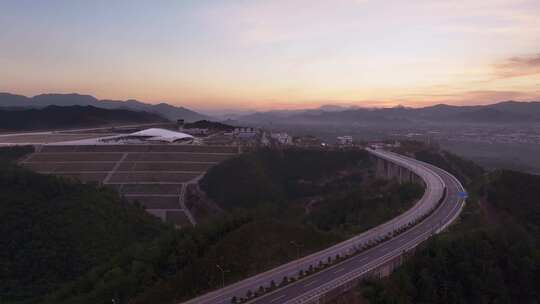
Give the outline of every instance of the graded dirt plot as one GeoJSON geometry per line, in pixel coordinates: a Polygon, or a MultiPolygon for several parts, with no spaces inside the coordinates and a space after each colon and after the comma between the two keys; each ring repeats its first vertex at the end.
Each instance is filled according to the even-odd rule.
{"type": "Polygon", "coordinates": [[[94,162],[90,163],[57,163],[56,171],[85,171],[83,172],[90,171],[110,171],[114,168],[115,164],[114,162],[94,162]]]}
{"type": "Polygon", "coordinates": [[[28,162],[79,162],[100,161],[119,161],[123,154],[121,153],[35,153],[26,161],[28,162]]]}
{"type": "Polygon", "coordinates": [[[158,161],[181,162],[213,162],[215,163],[220,162],[234,155],[232,154],[227,154],[195,153],[187,153],[183,152],[181,153],[129,153],[125,161],[158,161]]]}
{"type": "Polygon", "coordinates": [[[26,143],[31,144],[44,144],[61,142],[79,140],[107,136],[111,134],[75,134],[53,133],[50,134],[26,134],[3,136],[0,137],[0,143],[15,143],[22,144],[26,143]]]}
{"type": "Polygon", "coordinates": [[[110,179],[109,182],[114,183],[178,183],[182,183],[187,182],[195,178],[201,174],[199,173],[177,172],[153,172],[115,172],[110,179]]]}
{"type": "Polygon", "coordinates": [[[57,172],[81,172],[104,171],[111,171],[116,163],[114,162],[27,162],[23,165],[35,171],[52,173],[57,172]]]}
{"type": "Polygon", "coordinates": [[[181,145],[161,145],[159,146],[150,146],[149,152],[173,152],[196,153],[213,153],[234,154],[238,154],[238,147],[228,146],[203,146],[181,145]]]}
{"type": "Polygon", "coordinates": [[[209,138],[204,139],[204,143],[208,145],[228,145],[234,142],[234,138],[232,136],[220,135],[216,135],[218,136],[213,136],[209,138]]]}
{"type": "Polygon", "coordinates": [[[205,172],[214,164],[210,163],[169,162],[124,162],[119,166],[118,171],[184,171],[205,172]]]}
{"type": "Polygon", "coordinates": [[[43,173],[53,174],[86,182],[98,182],[110,187],[130,201],[137,201],[146,208],[148,212],[176,225],[183,227],[192,224],[189,219],[193,218],[190,210],[199,208],[191,202],[189,209],[184,205],[186,185],[195,181],[205,173],[212,166],[239,153],[237,147],[215,146],[161,145],[52,145],[44,146],[21,163],[24,167],[43,173]]]}
{"type": "Polygon", "coordinates": [[[162,153],[166,152],[179,153],[210,153],[233,154],[238,154],[238,147],[228,146],[203,146],[181,145],[158,145],[148,144],[146,145],[52,145],[43,147],[43,152],[153,152],[162,153]]]}
{"type": "Polygon", "coordinates": [[[119,192],[126,195],[129,194],[137,194],[141,195],[156,194],[179,194],[181,185],[171,184],[110,184],[110,186],[114,186],[118,188],[119,192]]]}
{"type": "Polygon", "coordinates": [[[53,153],[51,152],[57,153],[62,152],[66,153],[67,152],[76,152],[78,146],[67,146],[53,145],[49,145],[47,146],[43,146],[41,150],[41,152],[48,153],[53,153]]]}
{"type": "Polygon", "coordinates": [[[56,164],[58,163],[50,162],[28,162],[26,163],[22,163],[23,166],[31,170],[41,173],[48,172],[53,172],[56,168],[56,164]]]}
{"type": "Polygon", "coordinates": [[[81,145],[76,147],[76,152],[148,152],[148,146],[142,145],[81,145]]]}
{"type": "Polygon", "coordinates": [[[76,173],[75,172],[71,173],[62,173],[60,174],[56,173],[54,174],[62,177],[74,179],[78,180],[82,182],[103,182],[107,175],[107,173],[86,173],[80,172],[76,173]]]}
{"type": "Polygon", "coordinates": [[[133,201],[138,201],[143,206],[147,209],[175,209],[180,208],[179,201],[179,196],[151,196],[129,195],[124,196],[133,201]]]}

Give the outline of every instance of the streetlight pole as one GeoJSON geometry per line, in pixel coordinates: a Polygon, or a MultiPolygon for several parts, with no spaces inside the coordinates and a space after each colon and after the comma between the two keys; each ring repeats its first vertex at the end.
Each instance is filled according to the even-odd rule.
{"type": "Polygon", "coordinates": [[[297,251],[297,259],[300,259],[300,251],[303,246],[303,244],[298,243],[295,241],[291,241],[290,244],[296,247],[297,251]]]}
{"type": "Polygon", "coordinates": [[[222,277],[222,288],[225,287],[225,273],[230,271],[226,270],[225,270],[218,264],[216,264],[216,267],[221,271],[222,277]]]}

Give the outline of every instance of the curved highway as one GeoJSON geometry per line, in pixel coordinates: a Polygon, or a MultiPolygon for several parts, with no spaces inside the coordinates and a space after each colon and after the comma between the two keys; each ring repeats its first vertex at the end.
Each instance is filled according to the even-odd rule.
{"type": "Polygon", "coordinates": [[[370,153],[412,171],[420,177],[426,185],[424,195],[412,208],[399,216],[389,221],[348,240],[300,259],[288,263],[273,269],[185,302],[187,304],[230,304],[233,296],[238,298],[245,297],[248,290],[255,291],[261,286],[268,286],[272,279],[277,285],[285,276],[290,277],[296,276],[301,269],[305,270],[311,265],[316,266],[321,261],[326,262],[328,258],[334,259],[337,254],[344,256],[353,252],[371,241],[383,238],[393,232],[425,217],[422,221],[402,233],[387,240],[342,262],[250,301],[249,303],[267,303],[271,304],[288,303],[306,303],[317,299],[329,291],[361,277],[405,252],[412,249],[432,235],[441,231],[454,221],[459,214],[464,204],[464,199],[458,195],[465,190],[457,179],[442,169],[413,159],[389,152],[369,149],[370,153]]]}

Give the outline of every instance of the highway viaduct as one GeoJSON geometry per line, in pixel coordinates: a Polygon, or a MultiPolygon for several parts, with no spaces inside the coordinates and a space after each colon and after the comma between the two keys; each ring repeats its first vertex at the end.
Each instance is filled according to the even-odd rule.
{"type": "Polygon", "coordinates": [[[401,182],[410,181],[424,184],[425,188],[424,194],[409,210],[393,219],[336,245],[217,290],[208,293],[188,301],[184,304],[230,304],[234,298],[238,303],[283,304],[324,303],[354,286],[367,277],[382,277],[389,274],[402,263],[404,256],[408,255],[421,243],[433,235],[442,231],[455,220],[461,211],[465,202],[460,193],[465,191],[459,181],[449,173],[439,168],[404,156],[381,150],[367,149],[376,160],[376,173],[378,177],[395,179],[401,182]],[[283,281],[284,278],[295,280],[277,289],[269,288],[283,281]],[[308,276],[300,276],[300,271],[308,273],[310,269],[319,269],[308,276]],[[260,288],[268,290],[257,297],[253,296],[260,288]]]}

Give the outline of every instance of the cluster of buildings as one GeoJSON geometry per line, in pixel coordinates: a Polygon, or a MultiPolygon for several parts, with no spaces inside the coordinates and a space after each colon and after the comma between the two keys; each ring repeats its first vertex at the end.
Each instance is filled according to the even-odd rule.
{"type": "Polygon", "coordinates": [[[523,126],[464,126],[460,128],[439,127],[435,130],[428,128],[420,128],[404,130],[395,130],[389,134],[391,137],[399,139],[409,139],[427,142],[456,142],[467,143],[490,144],[540,144],[540,126],[523,126]]]}
{"type": "Polygon", "coordinates": [[[258,133],[258,130],[252,127],[238,127],[233,130],[233,136],[242,139],[251,139],[256,137],[258,133]]]}
{"type": "Polygon", "coordinates": [[[282,145],[292,145],[293,143],[293,137],[288,134],[284,132],[279,132],[277,133],[271,133],[270,137],[276,141],[278,143],[282,145]]]}
{"type": "Polygon", "coordinates": [[[398,141],[395,141],[391,142],[373,142],[369,143],[369,147],[374,149],[393,148],[397,148],[401,147],[401,143],[398,141]]]}
{"type": "Polygon", "coordinates": [[[338,146],[342,146],[344,147],[349,146],[353,146],[353,140],[352,136],[345,135],[347,136],[339,136],[336,138],[337,140],[336,142],[338,146]]]}

